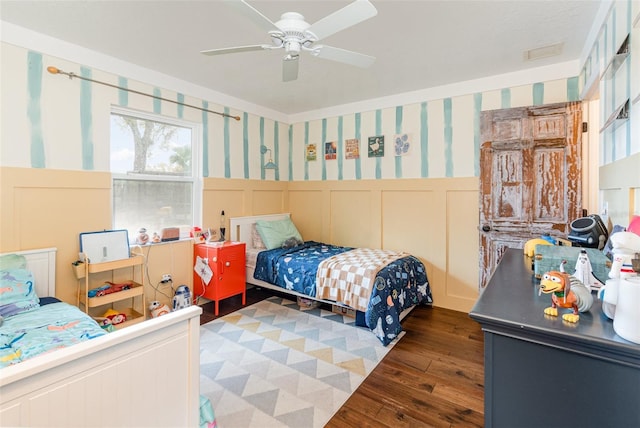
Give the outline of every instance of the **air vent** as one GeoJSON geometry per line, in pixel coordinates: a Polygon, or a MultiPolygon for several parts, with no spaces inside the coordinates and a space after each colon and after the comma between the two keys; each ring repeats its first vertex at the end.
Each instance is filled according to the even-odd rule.
{"type": "Polygon", "coordinates": [[[523,57],[525,61],[531,61],[554,56],[559,55],[562,51],[563,47],[563,43],[558,43],[556,44],[550,45],[525,51],[523,57]]]}

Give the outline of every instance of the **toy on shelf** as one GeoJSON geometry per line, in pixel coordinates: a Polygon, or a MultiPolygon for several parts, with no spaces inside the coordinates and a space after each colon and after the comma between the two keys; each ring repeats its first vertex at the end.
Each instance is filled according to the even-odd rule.
{"type": "Polygon", "coordinates": [[[150,238],[147,232],[146,228],[142,227],[144,228],[140,228],[138,232],[138,236],[136,238],[136,243],[140,245],[146,245],[149,241],[150,238]]]}
{"type": "Polygon", "coordinates": [[[112,325],[116,325],[125,322],[127,319],[126,314],[118,312],[118,311],[113,309],[109,309],[103,314],[103,318],[109,319],[112,325]]]}
{"type": "Polygon", "coordinates": [[[561,271],[550,271],[544,274],[540,282],[539,293],[551,294],[552,303],[551,306],[545,309],[544,314],[552,316],[558,316],[558,307],[572,309],[572,313],[563,314],[562,319],[568,322],[575,323],[579,321],[579,312],[585,312],[589,311],[593,303],[593,298],[590,291],[579,279],[564,272],[563,264],[567,261],[563,261],[560,267],[561,271]]]}
{"type": "Polygon", "coordinates": [[[130,289],[132,284],[126,283],[118,284],[110,282],[105,282],[103,286],[94,289],[88,290],[88,297],[98,297],[103,296],[117,292],[130,289]]]}

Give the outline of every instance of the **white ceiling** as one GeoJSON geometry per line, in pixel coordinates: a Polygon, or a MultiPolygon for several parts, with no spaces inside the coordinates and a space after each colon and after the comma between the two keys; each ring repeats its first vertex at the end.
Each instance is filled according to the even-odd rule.
{"type": "MultiPolygon", "coordinates": [[[[0,18],[4,21],[84,47],[261,106],[286,114],[306,112],[464,81],[579,59],[601,2],[597,0],[417,0],[413,1],[371,0],[378,11],[377,16],[324,39],[321,43],[375,56],[376,61],[373,66],[365,70],[302,53],[298,81],[282,83],[281,77],[282,50],[239,53],[220,56],[203,56],[200,50],[269,43],[269,37],[251,21],[220,1],[163,0],[127,1],[53,1],[0,0],[0,18]],[[532,61],[523,60],[523,51],[563,42],[561,55],[532,61]]],[[[312,23],[351,2],[347,1],[310,0],[284,1],[248,0],[250,4],[275,22],[283,12],[294,11],[303,14],[307,22],[312,23]]]]}

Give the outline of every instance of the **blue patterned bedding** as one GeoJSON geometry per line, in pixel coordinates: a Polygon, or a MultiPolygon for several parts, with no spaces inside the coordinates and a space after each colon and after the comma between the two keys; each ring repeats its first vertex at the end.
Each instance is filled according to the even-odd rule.
{"type": "MultiPolygon", "coordinates": [[[[364,324],[387,346],[402,330],[399,317],[403,310],[418,304],[433,303],[425,267],[415,256],[407,256],[392,262],[378,272],[367,311],[364,315],[364,324]]],[[[335,246],[307,240],[304,244],[291,248],[278,248],[259,252],[257,257],[254,278],[312,297],[316,297],[316,273],[320,263],[331,256],[352,250],[352,248],[335,246]]]]}
{"type": "Polygon", "coordinates": [[[5,318],[0,328],[0,367],[12,365],[41,354],[65,347],[106,334],[104,330],[91,318],[76,307],[62,302],[45,305],[33,310],[26,311],[16,315],[5,318]]]}

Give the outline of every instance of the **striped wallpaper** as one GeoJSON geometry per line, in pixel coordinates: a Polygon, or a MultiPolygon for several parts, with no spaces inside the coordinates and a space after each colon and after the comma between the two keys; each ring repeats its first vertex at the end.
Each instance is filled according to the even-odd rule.
{"type": "Polygon", "coordinates": [[[62,84],[62,80],[42,72],[46,59],[40,53],[14,48],[9,55],[23,56],[22,62],[27,81],[25,97],[29,100],[24,123],[10,124],[17,127],[24,126],[31,139],[29,159],[32,168],[60,168],[43,154],[53,150],[73,150],[81,153],[80,163],[70,168],[85,170],[108,170],[109,163],[101,154],[108,154],[109,136],[96,132],[94,124],[104,122],[112,104],[194,122],[201,126],[202,168],[204,177],[214,177],[293,181],[302,180],[356,180],[479,176],[479,120],[481,111],[486,110],[578,100],[579,77],[574,77],[441,99],[427,100],[417,104],[403,105],[298,123],[287,124],[220,106],[207,100],[186,99],[185,95],[94,70],[83,66],[76,66],[82,75],[162,97],[240,116],[241,120],[237,121],[189,108],[79,80],[69,83],[78,86],[77,98],[60,99],[43,95],[47,86],[62,84]],[[45,113],[57,108],[64,108],[68,115],[79,115],[79,138],[68,131],[73,127],[48,127],[45,113]],[[370,136],[385,136],[385,152],[383,157],[368,157],[367,141],[370,136]],[[394,137],[399,134],[408,136],[409,150],[405,156],[394,156],[394,137]],[[345,159],[345,140],[355,138],[360,141],[360,158],[345,159]],[[265,170],[262,166],[268,160],[260,151],[261,144],[271,150],[278,170],[265,170]],[[336,142],[337,154],[336,159],[324,159],[325,142],[336,142]],[[317,160],[306,162],[305,149],[309,143],[317,146],[317,160]]]}

